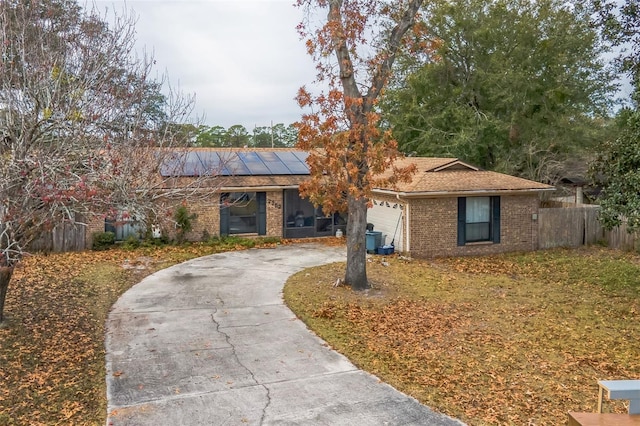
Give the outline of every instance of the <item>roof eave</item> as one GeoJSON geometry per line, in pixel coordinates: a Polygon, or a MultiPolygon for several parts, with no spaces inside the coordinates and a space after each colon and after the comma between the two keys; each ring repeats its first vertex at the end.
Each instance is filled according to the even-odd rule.
{"type": "Polygon", "coordinates": [[[223,186],[215,190],[218,192],[268,192],[281,191],[285,189],[298,189],[300,185],[292,184],[288,185],[250,186],[223,186]]]}
{"type": "Polygon", "coordinates": [[[470,196],[505,195],[519,195],[544,192],[551,191],[555,191],[555,187],[549,187],[547,188],[506,189],[494,189],[472,190],[440,191],[421,191],[409,192],[375,188],[372,192],[382,194],[390,195],[405,198],[438,198],[458,196],[470,196]]]}

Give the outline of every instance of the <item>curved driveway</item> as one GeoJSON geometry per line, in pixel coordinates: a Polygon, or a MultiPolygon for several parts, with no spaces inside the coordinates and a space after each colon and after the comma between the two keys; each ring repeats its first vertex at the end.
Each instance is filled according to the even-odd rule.
{"type": "Polygon", "coordinates": [[[282,286],[289,276],[307,267],[345,260],[344,249],[312,244],[303,244],[272,249],[257,249],[213,255],[186,262],[151,275],[125,293],[114,306],[107,321],[106,351],[107,369],[108,425],[462,425],[457,421],[436,413],[356,367],[308,330],[282,302],[282,286]]]}

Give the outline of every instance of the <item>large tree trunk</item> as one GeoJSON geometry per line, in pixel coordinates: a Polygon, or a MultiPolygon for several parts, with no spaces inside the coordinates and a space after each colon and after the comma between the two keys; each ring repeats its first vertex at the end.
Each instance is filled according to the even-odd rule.
{"type": "Polygon", "coordinates": [[[4,322],[4,305],[7,292],[9,284],[14,269],[14,267],[0,267],[0,323],[4,322]]]}
{"type": "MultiPolygon", "coordinates": [[[[343,0],[315,1],[299,0],[296,4],[310,8],[314,5],[329,8],[326,24],[316,31],[311,31],[311,37],[307,40],[309,51],[317,62],[320,80],[326,77],[332,91],[339,90],[338,83],[342,88],[343,112],[338,109],[336,103],[339,97],[333,95],[313,97],[304,88],[299,92],[298,101],[303,108],[318,103],[320,110],[304,117],[299,134],[300,146],[313,152],[320,141],[330,158],[341,158],[331,162],[345,167],[333,175],[328,163],[327,168],[311,167],[312,182],[303,188],[306,194],[318,194],[331,200],[342,208],[344,204],[343,196],[346,192],[348,212],[347,239],[347,263],[345,280],[355,291],[369,288],[366,272],[366,247],[367,199],[370,195],[372,174],[380,175],[381,170],[390,167],[380,156],[384,149],[388,152],[387,159],[394,160],[396,149],[387,136],[379,134],[379,114],[371,114],[382,91],[389,80],[396,55],[404,43],[403,38],[415,23],[416,16],[424,0],[410,0],[402,3],[402,10],[397,10],[392,6],[378,11],[373,1],[352,2],[343,0]],[[384,44],[371,49],[360,49],[364,39],[369,39],[371,29],[368,24],[374,22],[387,22],[381,34],[384,44]],[[322,187],[322,181],[327,178],[341,179],[334,194],[322,187]],[[325,64],[325,54],[331,50],[336,54],[338,72],[325,64]],[[344,117],[349,121],[348,131],[339,124],[344,117]],[[367,15],[373,10],[380,14],[368,21],[367,15]],[[356,72],[359,68],[363,81],[357,81],[356,72]],[[383,150],[371,148],[373,143],[379,144],[383,150]],[[366,94],[361,94],[361,88],[367,88],[366,94]],[[343,142],[349,145],[344,149],[343,142]],[[337,144],[332,143],[338,137],[337,144]]],[[[307,39],[308,26],[303,22],[299,28],[302,36],[307,39]]],[[[310,152],[311,163],[317,163],[319,154],[310,152]]],[[[411,169],[405,170],[403,180],[410,180],[411,169]]],[[[387,179],[391,185],[394,179],[387,179]]],[[[399,172],[394,170],[396,178],[399,172]]]]}
{"type": "Polygon", "coordinates": [[[349,194],[348,199],[347,247],[347,263],[345,281],[354,290],[362,290],[370,288],[367,277],[366,270],[366,236],[367,214],[367,200],[363,198],[356,199],[349,194]]]}

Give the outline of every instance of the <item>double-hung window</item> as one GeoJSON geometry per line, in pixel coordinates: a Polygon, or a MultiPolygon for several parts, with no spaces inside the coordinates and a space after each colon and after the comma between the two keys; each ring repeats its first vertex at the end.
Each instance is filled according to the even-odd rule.
{"type": "Polygon", "coordinates": [[[500,197],[494,196],[488,197],[458,197],[458,245],[461,246],[469,243],[484,242],[500,243],[500,197]]]}

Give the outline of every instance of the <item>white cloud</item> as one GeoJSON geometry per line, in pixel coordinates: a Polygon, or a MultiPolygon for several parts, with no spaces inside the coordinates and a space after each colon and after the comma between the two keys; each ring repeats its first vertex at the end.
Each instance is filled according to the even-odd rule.
{"type": "Polygon", "coordinates": [[[242,123],[249,131],[255,126],[265,126],[272,122],[289,124],[299,119],[301,111],[293,99],[299,86],[311,84],[315,76],[315,68],[294,28],[302,18],[302,11],[294,7],[291,0],[161,1],[139,1],[99,1],[95,3],[101,11],[106,7],[119,13],[124,9],[133,10],[137,18],[136,35],[140,52],[145,47],[148,52],[153,52],[158,73],[167,73],[172,86],[186,93],[196,93],[195,114],[205,116],[205,124],[228,126],[242,123]]]}

